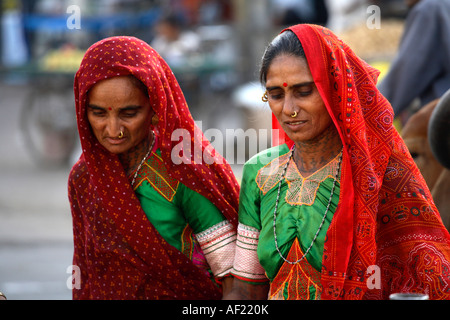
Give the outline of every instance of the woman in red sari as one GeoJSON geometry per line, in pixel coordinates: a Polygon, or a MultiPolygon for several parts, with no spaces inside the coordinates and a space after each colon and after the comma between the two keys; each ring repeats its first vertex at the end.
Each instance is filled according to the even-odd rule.
{"type": "Polygon", "coordinates": [[[392,293],[426,294],[431,299],[450,299],[450,236],[443,224],[425,182],[398,133],[392,125],[393,113],[391,106],[375,87],[379,72],[357,57],[350,48],[326,28],[312,25],[297,25],[283,31],[267,48],[262,61],[261,80],[266,89],[263,100],[268,102],[273,114],[273,127],[280,132],[272,148],[262,152],[245,164],[241,186],[237,245],[233,273],[236,278],[232,292],[227,298],[278,299],[388,299],[392,293]]]}
{"type": "Polygon", "coordinates": [[[73,289],[73,299],[219,299],[229,285],[235,246],[239,186],[229,165],[212,147],[195,124],[178,83],[165,61],[145,42],[133,37],[111,37],[98,42],[87,50],[75,78],[74,88],[78,128],[82,147],[82,155],[71,171],[68,186],[73,219],[74,241],[74,254],[73,263],[79,270],[77,285],[73,289]]]}

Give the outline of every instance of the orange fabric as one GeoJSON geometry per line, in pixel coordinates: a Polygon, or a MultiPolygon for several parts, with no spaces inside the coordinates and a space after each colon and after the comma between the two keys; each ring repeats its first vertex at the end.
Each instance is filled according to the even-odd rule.
{"type": "Polygon", "coordinates": [[[131,187],[124,170],[117,156],[110,153],[100,145],[91,131],[86,114],[86,99],[88,90],[97,82],[111,77],[132,74],[147,86],[152,108],[160,120],[154,129],[158,136],[158,142],[166,169],[172,177],[211,200],[231,223],[237,226],[237,215],[239,186],[228,163],[216,153],[195,124],[178,83],[169,67],[156,51],[143,41],[132,37],[111,37],[98,42],[88,49],[75,78],[74,88],[78,127],[83,154],[71,172],[69,180],[69,196],[72,208],[75,246],[73,264],[79,266],[81,271],[81,289],[73,289],[75,299],[209,299],[220,298],[220,292],[198,267],[162,238],[147,219],[131,187]],[[188,161],[176,165],[170,160],[173,147],[181,145],[188,161]],[[184,129],[183,143],[172,141],[172,133],[178,129],[184,129]],[[212,165],[202,161],[201,155],[215,159],[212,165]]]}
{"type": "MultiPolygon", "coordinates": [[[[344,153],[342,167],[340,201],[328,231],[324,247],[323,264],[321,275],[322,299],[387,299],[392,292],[423,292],[429,294],[430,299],[450,299],[450,235],[443,225],[440,216],[425,182],[393,124],[393,110],[389,103],[376,88],[378,71],[356,56],[350,48],[326,28],[312,25],[297,25],[287,29],[294,32],[302,43],[313,78],[344,144],[344,153]],[[381,284],[367,285],[372,279],[372,272],[368,272],[370,266],[378,266],[381,273],[381,284]]],[[[277,120],[273,118],[273,128],[280,130],[277,143],[287,143],[290,147],[293,142],[284,134],[277,120]]]]}
{"type": "MultiPolygon", "coordinates": [[[[320,274],[317,270],[313,268],[305,258],[296,264],[291,264],[284,262],[271,284],[269,295],[271,299],[282,300],[320,300],[321,291],[320,274]],[[314,288],[315,293],[311,293],[311,288],[314,288]],[[285,293],[287,297],[283,297],[285,293]]],[[[297,261],[305,254],[301,249],[298,239],[296,238],[293,243],[286,259],[289,261],[297,261]]]]}

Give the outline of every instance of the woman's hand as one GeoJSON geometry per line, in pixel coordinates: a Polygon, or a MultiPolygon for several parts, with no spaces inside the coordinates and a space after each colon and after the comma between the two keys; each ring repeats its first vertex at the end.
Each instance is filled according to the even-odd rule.
{"type": "Polygon", "coordinates": [[[269,288],[269,284],[250,284],[235,278],[227,278],[228,281],[227,286],[227,291],[224,284],[223,291],[223,300],[267,300],[268,296],[269,288]]]}

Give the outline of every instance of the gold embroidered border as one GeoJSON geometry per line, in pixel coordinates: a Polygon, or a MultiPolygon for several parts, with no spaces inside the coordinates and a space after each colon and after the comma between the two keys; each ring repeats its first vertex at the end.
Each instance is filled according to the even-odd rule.
{"type": "Polygon", "coordinates": [[[175,179],[170,177],[168,173],[162,158],[157,154],[153,152],[141,168],[138,174],[134,188],[136,190],[145,180],[160,194],[169,201],[172,201],[178,187],[179,182],[175,179]]]}
{"type": "MultiPolygon", "coordinates": [[[[311,175],[305,178],[301,174],[293,161],[290,162],[286,172],[285,179],[288,185],[288,190],[286,194],[285,201],[291,205],[312,205],[315,199],[320,183],[329,178],[335,178],[338,168],[338,161],[340,154],[338,154],[334,159],[311,175]]],[[[255,180],[259,188],[263,194],[266,194],[268,191],[277,186],[281,178],[286,162],[289,158],[290,152],[274,160],[259,170],[255,180]]]]}
{"type": "Polygon", "coordinates": [[[236,232],[233,227],[233,225],[227,220],[225,220],[200,233],[195,235],[202,249],[215,277],[222,277],[230,273],[233,265],[236,242],[236,232]]]}
{"type": "Polygon", "coordinates": [[[239,223],[238,227],[238,231],[236,247],[236,256],[235,256],[232,274],[236,277],[244,281],[259,282],[264,282],[268,280],[266,276],[264,268],[260,264],[257,253],[257,248],[259,240],[259,231],[251,227],[239,223]]]}

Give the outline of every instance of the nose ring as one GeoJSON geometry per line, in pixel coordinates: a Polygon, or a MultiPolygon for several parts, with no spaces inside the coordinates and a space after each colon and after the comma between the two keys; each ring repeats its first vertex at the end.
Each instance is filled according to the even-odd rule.
{"type": "Polygon", "coordinates": [[[294,113],[290,115],[290,117],[295,118],[297,115],[297,111],[294,111],[294,113]]]}
{"type": "Polygon", "coordinates": [[[124,134],[122,130],[121,130],[118,136],[119,139],[123,138],[124,134]]]}

